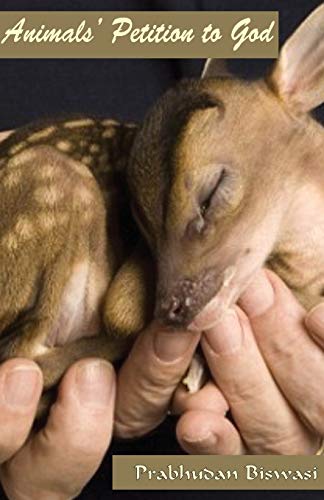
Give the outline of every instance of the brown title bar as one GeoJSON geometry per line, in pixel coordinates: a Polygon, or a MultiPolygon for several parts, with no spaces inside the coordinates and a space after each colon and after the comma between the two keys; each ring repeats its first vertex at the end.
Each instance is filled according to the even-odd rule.
{"type": "Polygon", "coordinates": [[[324,490],[324,456],[318,456],[227,456],[194,456],[178,455],[158,456],[139,455],[135,456],[113,456],[113,490],[251,490],[324,490]]]}
{"type": "Polygon", "coordinates": [[[132,12],[111,11],[99,12],[77,11],[69,12],[27,11],[21,12],[3,11],[0,15],[0,58],[205,58],[209,57],[220,58],[276,58],[278,54],[278,13],[271,11],[239,11],[230,12],[208,11],[201,12],[181,11],[158,11],[132,12]]]}

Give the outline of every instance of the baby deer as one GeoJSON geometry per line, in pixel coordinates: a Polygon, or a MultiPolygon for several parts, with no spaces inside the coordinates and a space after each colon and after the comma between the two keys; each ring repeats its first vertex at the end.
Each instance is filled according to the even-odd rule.
{"type": "Polygon", "coordinates": [[[324,7],[323,3],[304,22],[284,45],[275,66],[265,79],[249,82],[226,76],[215,60],[208,62],[202,80],[185,81],[165,94],[149,114],[135,139],[127,172],[134,215],[156,258],[158,279],[155,309],[155,317],[171,325],[181,327],[190,325],[210,300],[219,313],[235,303],[259,268],[265,264],[279,274],[307,308],[323,300],[324,290],[324,175],[322,153],[324,149],[323,127],[307,113],[324,101],[324,7]]]}
{"type": "Polygon", "coordinates": [[[265,264],[281,276],[307,308],[321,301],[324,290],[324,177],[321,155],[324,144],[323,128],[307,113],[324,101],[324,8],[322,4],[304,22],[284,45],[272,71],[265,79],[249,82],[226,75],[215,61],[209,61],[202,79],[184,81],[169,91],[157,102],[139,129],[108,120],[82,118],[25,128],[9,136],[1,145],[0,192],[0,351],[2,360],[18,355],[33,358],[43,368],[46,388],[55,384],[68,366],[79,357],[92,355],[114,360],[125,355],[131,338],[153,317],[172,328],[198,328],[200,312],[211,304],[218,315],[235,302],[258,270],[265,264]],[[130,216],[130,206],[144,239],[140,236],[130,216]]]}

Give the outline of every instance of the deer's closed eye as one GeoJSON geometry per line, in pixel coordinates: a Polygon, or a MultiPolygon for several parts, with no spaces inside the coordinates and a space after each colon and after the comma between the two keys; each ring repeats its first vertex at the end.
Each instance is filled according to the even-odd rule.
{"type": "Polygon", "coordinates": [[[187,234],[190,238],[204,233],[208,226],[208,217],[210,213],[217,209],[218,203],[221,203],[222,197],[220,192],[227,175],[226,170],[223,166],[214,177],[207,182],[200,192],[198,199],[198,214],[189,223],[187,227],[187,234]]]}
{"type": "Polygon", "coordinates": [[[214,181],[208,187],[203,189],[200,195],[199,204],[199,211],[202,218],[205,218],[209,208],[214,205],[217,201],[216,199],[217,193],[223,182],[225,178],[226,174],[225,168],[222,168],[219,174],[214,181]]]}

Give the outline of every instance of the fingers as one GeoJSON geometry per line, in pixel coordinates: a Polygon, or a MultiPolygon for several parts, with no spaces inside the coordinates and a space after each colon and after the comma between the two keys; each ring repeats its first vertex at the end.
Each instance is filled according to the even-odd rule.
{"type": "Polygon", "coordinates": [[[210,411],[192,410],[185,413],[178,421],[176,432],[179,443],[186,452],[192,454],[206,454],[229,455],[235,455],[242,454],[244,449],[243,443],[237,431],[228,419],[221,415],[210,411]]]}
{"type": "Polygon", "coordinates": [[[247,317],[239,308],[235,308],[211,329],[205,333],[202,339],[202,346],[213,378],[229,403],[233,417],[242,437],[248,448],[252,453],[263,454],[302,454],[313,453],[318,445],[318,438],[312,436],[298,419],[279,390],[258,348],[247,317]]]}
{"type": "Polygon", "coordinates": [[[42,375],[40,370],[35,363],[31,361],[17,358],[8,361],[0,366],[0,463],[2,463],[10,458],[24,443],[30,431],[42,389],[42,375]]]}
{"type": "MultiPolygon", "coordinates": [[[[304,325],[305,311],[285,284],[274,273],[261,271],[241,299],[240,304],[249,317],[256,338],[265,359],[280,388],[291,405],[310,428],[324,436],[324,400],[320,396],[324,382],[324,354],[322,350],[311,338],[304,325]]],[[[321,343],[321,329],[315,319],[315,310],[307,320],[314,337],[320,338],[319,343],[321,343]]]]}
{"type": "Polygon", "coordinates": [[[324,303],[322,303],[313,308],[308,314],[305,319],[306,326],[309,333],[318,345],[324,350],[324,303]]]}
{"type": "Polygon", "coordinates": [[[178,440],[183,449],[187,452],[193,454],[229,454],[234,455],[243,453],[243,443],[237,431],[225,416],[229,408],[228,404],[222,394],[213,382],[209,381],[198,393],[190,394],[181,384],[178,388],[174,396],[173,403],[173,412],[182,415],[178,422],[176,431],[178,440]]]}
{"type": "Polygon", "coordinates": [[[110,442],[112,430],[115,390],[114,372],[110,364],[102,360],[88,359],[74,364],[68,371],[60,386],[57,402],[53,405],[45,428],[31,438],[21,450],[8,462],[2,468],[1,479],[5,490],[9,497],[16,500],[48,498],[52,500],[74,498],[89,480],[100,464],[110,442]]]}
{"type": "Polygon", "coordinates": [[[189,365],[199,340],[199,334],[187,331],[173,331],[159,328],[152,323],[138,338],[128,358],[123,365],[119,373],[118,379],[115,424],[115,432],[117,436],[125,438],[137,437],[146,433],[153,429],[164,419],[173,394],[189,365]]]}
{"type": "Polygon", "coordinates": [[[179,415],[187,411],[204,409],[204,410],[216,413],[224,416],[229,409],[228,403],[220,391],[213,382],[209,381],[196,393],[190,393],[181,383],[174,394],[172,405],[172,413],[179,415]]]}

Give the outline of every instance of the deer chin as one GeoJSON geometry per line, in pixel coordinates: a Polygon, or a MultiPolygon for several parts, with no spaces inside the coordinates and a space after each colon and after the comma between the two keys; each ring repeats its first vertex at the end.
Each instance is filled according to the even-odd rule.
{"type": "Polygon", "coordinates": [[[189,325],[188,330],[195,331],[202,331],[207,330],[213,327],[224,318],[223,317],[226,313],[237,301],[251,280],[252,280],[255,273],[252,273],[248,279],[244,280],[240,279],[236,279],[238,272],[236,266],[229,266],[225,271],[223,277],[223,282],[215,297],[210,300],[189,325]]]}

